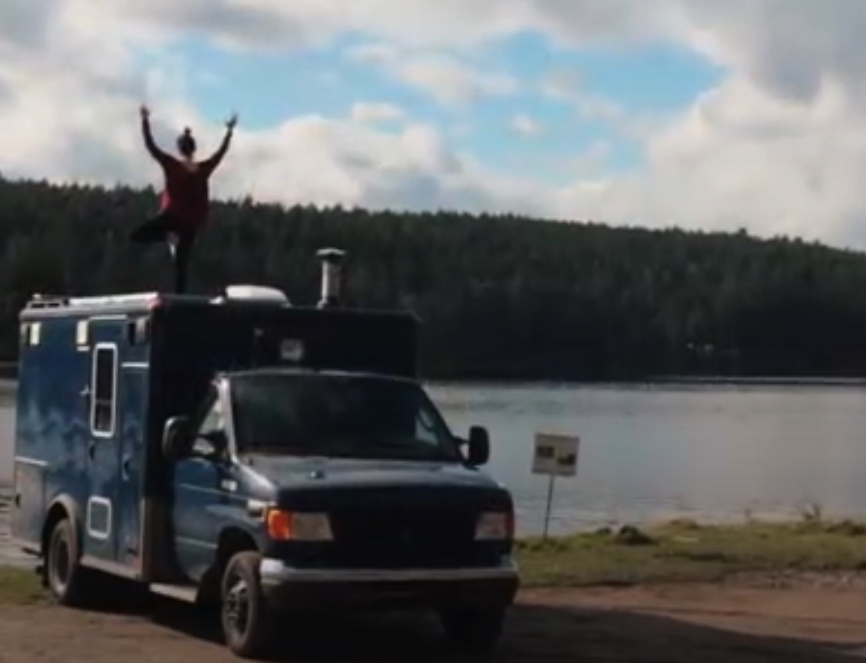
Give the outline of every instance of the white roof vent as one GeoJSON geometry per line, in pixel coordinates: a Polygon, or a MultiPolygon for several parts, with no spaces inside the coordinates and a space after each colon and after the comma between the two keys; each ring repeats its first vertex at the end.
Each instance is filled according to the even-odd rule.
{"type": "Polygon", "coordinates": [[[227,300],[262,303],[269,303],[286,306],[290,305],[290,301],[284,292],[276,288],[266,286],[254,285],[239,284],[227,286],[225,290],[227,300]]]}

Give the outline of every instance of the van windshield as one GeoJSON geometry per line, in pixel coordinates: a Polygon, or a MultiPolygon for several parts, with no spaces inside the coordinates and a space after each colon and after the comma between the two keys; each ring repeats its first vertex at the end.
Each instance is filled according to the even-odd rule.
{"type": "Polygon", "coordinates": [[[440,414],[421,387],[414,383],[378,377],[291,373],[235,375],[231,381],[231,394],[236,443],[239,454],[262,454],[361,458],[458,461],[461,457],[455,441],[440,414]]]}

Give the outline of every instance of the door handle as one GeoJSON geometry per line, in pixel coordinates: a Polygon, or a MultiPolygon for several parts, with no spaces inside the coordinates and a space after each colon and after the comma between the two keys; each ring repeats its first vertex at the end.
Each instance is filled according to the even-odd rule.
{"type": "Polygon", "coordinates": [[[88,455],[91,461],[94,460],[95,456],[96,446],[96,442],[95,440],[91,440],[88,445],[88,455]]]}
{"type": "Polygon", "coordinates": [[[123,459],[121,467],[122,469],[122,474],[124,479],[128,479],[130,471],[131,465],[131,458],[128,456],[123,459]]]}

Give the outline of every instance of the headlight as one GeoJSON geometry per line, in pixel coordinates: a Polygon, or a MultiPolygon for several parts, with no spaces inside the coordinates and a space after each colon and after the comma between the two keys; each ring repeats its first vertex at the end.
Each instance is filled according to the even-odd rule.
{"type": "Polygon", "coordinates": [[[328,541],[333,540],[333,536],[329,518],[326,513],[292,512],[276,509],[269,509],[266,515],[266,521],[268,534],[272,539],[279,540],[304,541],[328,541]]]}
{"type": "Polygon", "coordinates": [[[481,513],[476,524],[475,537],[475,541],[503,541],[512,539],[513,535],[513,514],[509,512],[485,512],[481,513]]]}

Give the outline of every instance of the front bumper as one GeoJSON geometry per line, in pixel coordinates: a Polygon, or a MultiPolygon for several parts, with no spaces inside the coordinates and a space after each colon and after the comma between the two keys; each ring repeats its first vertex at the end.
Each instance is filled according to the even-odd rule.
{"type": "Polygon", "coordinates": [[[440,607],[457,606],[461,607],[508,606],[513,602],[519,587],[519,571],[515,561],[510,556],[494,567],[442,569],[316,569],[292,567],[277,559],[263,558],[260,567],[260,579],[263,591],[269,602],[281,608],[297,607],[305,610],[317,607],[326,608],[354,606],[386,607],[399,606],[440,607]]]}

